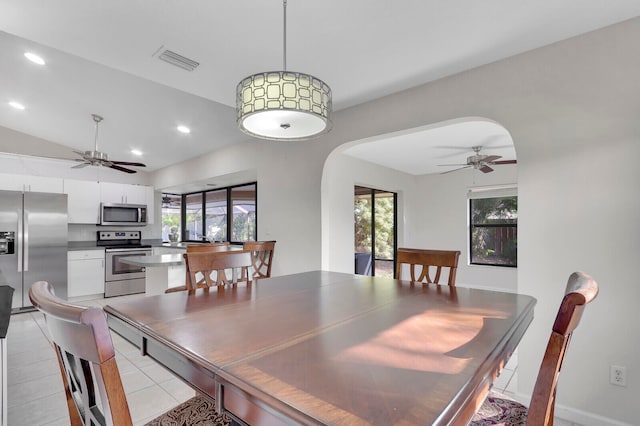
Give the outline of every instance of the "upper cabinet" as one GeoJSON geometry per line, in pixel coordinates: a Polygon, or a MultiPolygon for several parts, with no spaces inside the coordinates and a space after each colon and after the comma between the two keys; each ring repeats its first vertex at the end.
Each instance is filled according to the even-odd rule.
{"type": "Polygon", "coordinates": [[[107,182],[100,182],[100,194],[101,202],[114,204],[147,204],[146,195],[146,187],[141,185],[135,185],[107,182]]]}
{"type": "Polygon", "coordinates": [[[0,173],[0,190],[6,190],[27,192],[63,193],[63,178],[57,178],[27,175],[0,173]]]}
{"type": "Polygon", "coordinates": [[[152,186],[92,181],[16,174],[0,173],[0,190],[27,192],[63,193],[68,195],[68,223],[77,224],[98,224],[100,220],[100,203],[119,204],[138,204],[147,206],[147,224],[154,224],[154,190],[152,186]]]}
{"type": "Polygon", "coordinates": [[[68,179],[64,179],[64,191],[68,196],[68,222],[79,224],[95,224],[99,223],[100,207],[100,187],[97,181],[89,181],[68,179]]]}

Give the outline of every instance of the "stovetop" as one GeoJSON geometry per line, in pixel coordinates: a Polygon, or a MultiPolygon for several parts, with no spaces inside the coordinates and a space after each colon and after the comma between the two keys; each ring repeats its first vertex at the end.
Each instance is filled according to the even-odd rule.
{"type": "Polygon", "coordinates": [[[141,244],[141,231],[120,231],[116,230],[114,231],[97,231],[97,238],[96,245],[101,247],[119,249],[131,249],[150,248],[152,245],[141,244]]]}

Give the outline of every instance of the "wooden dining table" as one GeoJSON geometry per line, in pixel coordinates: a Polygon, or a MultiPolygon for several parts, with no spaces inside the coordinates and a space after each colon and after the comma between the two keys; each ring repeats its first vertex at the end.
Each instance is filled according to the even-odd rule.
{"type": "Polygon", "coordinates": [[[525,295],[468,288],[417,284],[385,278],[321,271],[313,271],[259,280],[249,285],[198,291],[191,295],[181,292],[110,303],[105,307],[110,328],[127,339],[201,393],[215,399],[216,407],[229,413],[235,420],[252,425],[306,424],[343,425],[465,425],[516,347],[533,318],[535,299],[525,295]]]}

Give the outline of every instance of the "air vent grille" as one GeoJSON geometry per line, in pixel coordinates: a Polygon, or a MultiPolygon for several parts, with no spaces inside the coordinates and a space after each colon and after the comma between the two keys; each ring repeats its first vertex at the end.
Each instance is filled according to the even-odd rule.
{"type": "Polygon", "coordinates": [[[192,71],[201,64],[197,62],[192,60],[172,51],[168,50],[163,50],[158,56],[159,59],[164,61],[175,66],[179,67],[188,71],[192,71]]]}

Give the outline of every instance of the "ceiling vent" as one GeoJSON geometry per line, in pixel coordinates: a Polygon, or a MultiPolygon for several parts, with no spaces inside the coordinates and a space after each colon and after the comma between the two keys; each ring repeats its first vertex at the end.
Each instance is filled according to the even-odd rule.
{"type": "Polygon", "coordinates": [[[158,56],[159,59],[164,61],[175,66],[179,67],[188,71],[192,71],[201,64],[199,63],[167,49],[162,50],[162,48],[158,50],[162,52],[158,56]]]}

